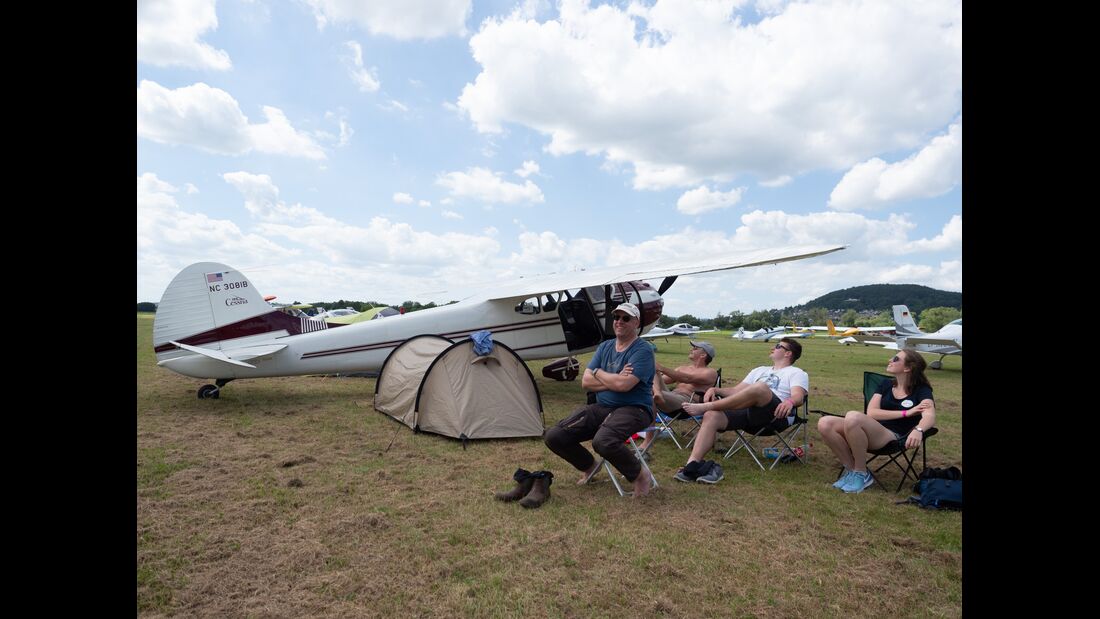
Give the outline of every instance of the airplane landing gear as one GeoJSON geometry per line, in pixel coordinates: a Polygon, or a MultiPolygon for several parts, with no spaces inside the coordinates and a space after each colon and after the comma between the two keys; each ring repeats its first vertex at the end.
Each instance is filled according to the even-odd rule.
{"type": "Polygon", "coordinates": [[[940,357],[940,359],[933,362],[929,365],[930,368],[936,370],[942,369],[942,362],[946,355],[940,357]]]}
{"type": "Polygon", "coordinates": [[[234,379],[230,378],[231,379],[218,379],[215,381],[216,385],[207,384],[199,388],[197,394],[198,399],[218,399],[220,396],[220,389],[234,379]]]}

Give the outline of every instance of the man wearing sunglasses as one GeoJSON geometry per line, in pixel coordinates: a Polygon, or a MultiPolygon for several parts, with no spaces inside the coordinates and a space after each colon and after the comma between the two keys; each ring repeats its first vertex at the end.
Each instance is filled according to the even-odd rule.
{"type": "Polygon", "coordinates": [[[596,403],[581,408],[546,431],[544,441],[548,448],[583,473],[577,484],[583,484],[599,464],[590,452],[579,444],[591,438],[593,449],[633,483],[635,497],[648,494],[653,480],[624,442],[632,435],[651,425],[654,418],[653,412],[652,383],[655,370],[655,360],[652,347],[638,336],[640,329],[640,312],[634,304],[622,303],[612,311],[615,339],[602,341],[582,376],[582,388],[596,393],[596,403]]]}
{"type": "Polygon", "coordinates": [[[803,403],[808,392],[808,373],[793,365],[801,355],[802,345],[792,338],[782,338],[770,352],[771,366],[760,366],[749,372],[743,381],[731,388],[712,388],[707,391],[702,403],[683,405],[684,410],[690,414],[704,416],[697,438],[687,465],[675,475],[675,479],[686,482],[718,483],[724,476],[721,466],[712,461],[704,461],[704,457],[713,447],[717,433],[733,429],[757,428],[770,424],[778,431],[787,427],[793,419],[793,409],[803,403]]]}

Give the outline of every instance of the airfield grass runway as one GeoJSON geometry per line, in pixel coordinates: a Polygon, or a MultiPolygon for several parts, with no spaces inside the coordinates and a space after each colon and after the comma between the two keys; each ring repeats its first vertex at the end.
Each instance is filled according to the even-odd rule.
{"type": "MultiPolygon", "coordinates": [[[[372,409],[373,378],[292,377],[235,381],[215,401],[195,398],[202,382],[156,367],[151,342],[152,314],[137,314],[137,599],[139,616],[297,617],[486,616],[560,617],[883,616],[959,616],[962,612],[962,515],[894,504],[910,495],[908,486],[895,495],[899,473],[883,471],[887,492],[876,486],[850,496],[830,487],[839,467],[813,426],[810,465],[784,464],[765,474],[743,452],[724,462],[725,479],[716,485],[678,483],[671,477],[688,456],[666,439],[655,445],[651,466],[661,485],[651,496],[637,500],[619,498],[602,472],[591,486],[574,486],[578,474],[534,438],[472,442],[465,452],[457,440],[414,432],[372,409]],[[533,511],[492,500],[493,492],[510,489],[516,467],[555,472],[551,500],[533,511]]],[[[862,408],[862,372],[883,370],[892,352],[875,347],[843,346],[830,339],[809,339],[799,364],[810,374],[810,407],[837,412],[862,408]]],[[[942,371],[928,371],[936,393],[938,435],[929,440],[929,466],[962,466],[962,358],[948,357],[942,371]]],[[[739,342],[720,332],[698,336],[715,344],[727,386],[767,360],[767,343],[739,342]]],[[[559,383],[541,377],[542,362],[532,362],[549,427],[584,401],[579,382],[559,383]]],[[[689,347],[686,337],[657,340],[659,362],[672,367],[685,362],[689,347]]]]}

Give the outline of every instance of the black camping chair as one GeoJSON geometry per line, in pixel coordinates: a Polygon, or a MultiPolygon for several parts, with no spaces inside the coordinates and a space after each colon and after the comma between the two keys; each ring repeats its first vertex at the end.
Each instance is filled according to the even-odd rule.
{"type": "MultiPolygon", "coordinates": [[[[658,432],[667,432],[678,449],[690,448],[701,425],[702,416],[692,416],[682,408],[667,413],[657,410],[653,426],[646,431],[652,430],[658,432]],[[690,421],[692,425],[681,433],[677,433],[673,423],[678,421],[682,422],[690,421]],[[681,445],[680,441],[685,441],[685,445],[681,445]]],[[[691,404],[702,402],[705,392],[696,390],[690,400],[691,404]]],[[[722,368],[716,368],[717,377],[713,387],[721,387],[722,379],[722,368]]],[[[649,445],[646,450],[653,446],[655,442],[649,445]]]]}
{"type": "Polygon", "coordinates": [[[798,461],[805,464],[809,456],[809,449],[797,449],[804,445],[808,447],[808,417],[800,414],[808,409],[809,394],[807,394],[802,404],[792,410],[789,416],[758,427],[731,430],[738,436],[723,457],[727,459],[744,448],[762,470],[771,470],[782,461],[798,461]],[[770,467],[765,468],[756,454],[756,439],[775,436],[770,449],[776,449],[776,456],[770,467]]]}
{"type": "MultiPolygon", "coordinates": [[[[919,473],[913,466],[918,452],[922,455],[921,466],[922,471],[927,468],[927,454],[926,443],[928,439],[938,433],[938,429],[933,426],[925,431],[920,445],[912,450],[906,450],[904,438],[891,441],[877,449],[867,449],[871,456],[867,461],[867,468],[877,484],[882,485],[876,474],[892,463],[901,471],[902,477],[895,491],[899,492],[907,480],[918,481],[919,473]],[[872,463],[881,457],[887,460],[876,468],[872,468],[872,463]]],[[[894,381],[892,376],[872,372],[864,372],[863,390],[864,400],[863,410],[866,414],[867,407],[872,397],[884,383],[894,381]]],[[[821,410],[813,410],[809,412],[825,415],[842,417],[842,415],[821,410]]],[[[843,466],[838,473],[837,478],[843,473],[843,466]]]]}

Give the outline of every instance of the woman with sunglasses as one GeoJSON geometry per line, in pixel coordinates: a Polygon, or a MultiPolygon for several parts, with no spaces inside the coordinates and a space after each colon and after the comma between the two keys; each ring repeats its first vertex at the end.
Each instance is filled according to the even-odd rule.
{"type": "Polygon", "coordinates": [[[868,403],[866,414],[858,411],[849,411],[844,418],[825,416],[820,419],[818,427],[823,439],[844,467],[843,473],[833,486],[847,493],[857,493],[870,486],[874,480],[866,468],[868,449],[878,449],[895,440],[903,442],[907,450],[922,444],[923,432],[935,424],[935,410],[932,388],[925,374],[927,364],[922,355],[909,348],[899,351],[888,363],[886,371],[894,377],[893,382],[885,382],[868,403]]]}

